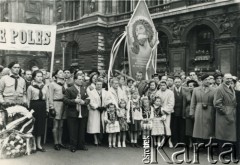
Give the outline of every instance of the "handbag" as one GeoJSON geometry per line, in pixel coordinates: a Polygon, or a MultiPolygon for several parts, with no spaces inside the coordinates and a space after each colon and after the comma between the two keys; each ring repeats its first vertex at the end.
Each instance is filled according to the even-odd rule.
{"type": "Polygon", "coordinates": [[[54,109],[49,109],[49,117],[51,118],[55,118],[56,116],[56,110],[54,109]]]}

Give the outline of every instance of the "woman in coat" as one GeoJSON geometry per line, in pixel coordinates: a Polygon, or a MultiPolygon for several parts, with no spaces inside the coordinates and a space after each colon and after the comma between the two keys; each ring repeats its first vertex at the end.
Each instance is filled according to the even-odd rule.
{"type": "MultiPolygon", "coordinates": [[[[167,82],[162,80],[160,83],[160,88],[156,93],[156,97],[160,97],[163,102],[162,103],[162,113],[166,114],[166,136],[171,136],[170,121],[171,123],[171,113],[173,113],[174,109],[175,100],[174,97],[174,93],[169,89],[167,89],[167,82]]],[[[172,148],[173,146],[171,140],[169,140],[169,147],[172,148]]]]}
{"type": "Polygon", "coordinates": [[[203,139],[207,140],[215,136],[215,110],[213,106],[213,101],[214,97],[215,89],[211,87],[209,87],[210,83],[209,82],[209,75],[206,74],[201,77],[202,82],[201,86],[194,89],[193,92],[190,107],[190,116],[194,118],[194,120],[193,137],[199,139],[203,139]]]}
{"type": "Polygon", "coordinates": [[[91,83],[87,88],[87,93],[89,96],[89,92],[96,88],[96,80],[98,79],[99,73],[97,72],[92,72],[90,75],[90,83],[91,83]]]}
{"type": "Polygon", "coordinates": [[[87,133],[95,135],[94,136],[94,143],[97,147],[98,144],[100,144],[100,140],[98,136],[97,135],[104,132],[104,120],[103,122],[104,114],[104,109],[105,109],[107,104],[110,103],[110,98],[107,91],[104,89],[102,89],[103,82],[99,79],[97,79],[96,82],[96,88],[89,92],[89,96],[90,102],[88,109],[89,109],[89,114],[87,126],[87,133]]]}

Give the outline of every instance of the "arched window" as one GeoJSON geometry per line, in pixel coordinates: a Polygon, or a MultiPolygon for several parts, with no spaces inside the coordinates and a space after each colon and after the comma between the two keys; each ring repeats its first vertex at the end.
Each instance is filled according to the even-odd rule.
{"type": "Polygon", "coordinates": [[[160,31],[158,33],[159,40],[158,49],[157,54],[158,52],[157,59],[157,72],[164,73],[166,71],[168,71],[168,59],[169,61],[168,56],[169,56],[168,45],[169,43],[168,38],[166,34],[160,31]]]}
{"type": "Polygon", "coordinates": [[[71,41],[73,42],[69,42],[66,48],[66,52],[65,63],[67,67],[71,65],[73,63],[78,62],[79,48],[78,43],[75,41],[71,41]]]}
{"type": "Polygon", "coordinates": [[[200,71],[209,71],[213,69],[213,64],[212,66],[211,62],[214,57],[214,43],[213,45],[214,38],[214,34],[212,30],[209,26],[205,25],[200,25],[195,27],[189,32],[188,36],[189,46],[189,57],[188,61],[190,62],[190,66],[191,70],[200,71]]]}

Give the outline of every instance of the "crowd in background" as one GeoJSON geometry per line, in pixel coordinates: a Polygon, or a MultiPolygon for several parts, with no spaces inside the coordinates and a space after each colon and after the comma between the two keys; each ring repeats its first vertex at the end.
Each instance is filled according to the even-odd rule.
{"type": "Polygon", "coordinates": [[[59,69],[55,71],[52,75],[44,69],[39,68],[35,66],[30,70],[23,71],[18,62],[11,62],[7,68],[0,67],[1,76],[0,83],[0,103],[3,105],[8,103],[26,105],[30,110],[33,109],[35,121],[33,135],[35,136],[35,140],[33,152],[38,151],[46,152],[42,144],[42,138],[45,132],[45,121],[48,115],[53,118],[53,126],[52,131],[55,150],[60,150],[67,147],[62,141],[64,120],[67,124],[67,135],[69,138],[70,151],[74,152],[77,150],[88,150],[86,146],[85,136],[93,136],[93,145],[98,146],[107,143],[109,148],[117,148],[129,146],[139,148],[142,144],[142,140],[152,135],[155,146],[162,146],[167,140],[167,145],[171,148],[180,142],[185,143],[189,148],[193,147],[193,143],[200,142],[206,144],[212,139],[220,145],[215,151],[217,155],[225,149],[220,146],[227,142],[231,144],[237,149],[239,148],[239,140],[240,124],[239,120],[240,114],[239,104],[240,98],[240,83],[237,78],[229,73],[222,73],[218,71],[211,75],[203,73],[199,75],[192,71],[188,75],[183,72],[179,73],[162,75],[154,74],[151,80],[144,80],[142,72],[137,72],[134,78],[119,72],[115,75],[109,78],[109,84],[107,75],[96,70],[85,72],[81,70],[59,69]],[[107,142],[105,141],[104,137],[107,133],[107,142]]]}

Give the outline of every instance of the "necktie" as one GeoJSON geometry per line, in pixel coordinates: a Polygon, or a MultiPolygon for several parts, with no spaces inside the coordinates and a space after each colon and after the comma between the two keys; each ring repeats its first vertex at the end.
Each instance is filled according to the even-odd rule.
{"type": "Polygon", "coordinates": [[[11,77],[15,79],[15,92],[17,90],[18,82],[18,80],[19,76],[17,76],[11,75],[11,77]]]}
{"type": "MultiPolygon", "coordinates": [[[[81,105],[79,104],[77,104],[77,110],[79,111],[79,115],[78,118],[82,118],[81,109],[81,105]]],[[[78,96],[76,96],[80,99],[81,99],[80,88],[81,87],[77,87],[78,92],[78,96]]]]}
{"type": "Polygon", "coordinates": [[[42,90],[44,86],[44,84],[40,85],[42,86],[34,85],[33,86],[33,87],[39,90],[39,100],[42,100],[43,99],[43,95],[42,90]]]}
{"type": "Polygon", "coordinates": [[[102,106],[102,98],[101,91],[97,91],[99,95],[101,102],[101,108],[102,106]]]}
{"type": "Polygon", "coordinates": [[[66,90],[63,83],[58,82],[57,84],[61,86],[62,86],[62,92],[64,95],[66,90]]]}
{"type": "Polygon", "coordinates": [[[177,95],[181,94],[180,93],[180,89],[178,87],[177,89],[177,95]]]}

